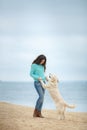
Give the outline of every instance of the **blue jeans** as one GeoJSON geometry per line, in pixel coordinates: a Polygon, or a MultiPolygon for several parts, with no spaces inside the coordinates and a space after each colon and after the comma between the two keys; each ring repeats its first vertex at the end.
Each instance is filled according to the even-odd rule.
{"type": "Polygon", "coordinates": [[[37,92],[39,96],[39,98],[37,100],[35,108],[36,109],[39,111],[41,111],[43,104],[44,98],[45,90],[42,86],[40,82],[41,81],[34,81],[34,85],[37,92]]]}

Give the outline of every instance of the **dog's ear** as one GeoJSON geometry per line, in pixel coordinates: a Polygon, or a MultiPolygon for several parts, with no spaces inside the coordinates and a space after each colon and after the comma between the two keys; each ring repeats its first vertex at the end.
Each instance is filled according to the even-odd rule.
{"type": "Polygon", "coordinates": [[[56,75],[54,75],[55,80],[58,82],[59,82],[59,81],[56,75]]]}

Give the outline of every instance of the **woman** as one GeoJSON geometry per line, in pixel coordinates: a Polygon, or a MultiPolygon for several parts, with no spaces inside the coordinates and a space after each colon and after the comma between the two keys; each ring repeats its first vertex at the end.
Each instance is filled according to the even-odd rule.
{"type": "Polygon", "coordinates": [[[43,55],[39,55],[33,62],[31,66],[30,74],[31,78],[32,76],[34,80],[34,85],[37,92],[39,96],[39,97],[36,103],[35,109],[33,115],[33,117],[39,117],[43,118],[42,114],[41,113],[42,108],[44,99],[45,90],[42,86],[39,80],[42,79],[45,83],[46,78],[44,74],[46,69],[46,57],[43,55]]]}

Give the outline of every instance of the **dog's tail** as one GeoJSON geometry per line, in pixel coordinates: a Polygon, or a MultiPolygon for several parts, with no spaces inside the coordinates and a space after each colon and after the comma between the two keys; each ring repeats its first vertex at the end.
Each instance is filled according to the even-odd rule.
{"type": "Polygon", "coordinates": [[[70,105],[66,103],[65,102],[65,106],[69,108],[75,108],[77,106],[75,105],[70,105]]]}

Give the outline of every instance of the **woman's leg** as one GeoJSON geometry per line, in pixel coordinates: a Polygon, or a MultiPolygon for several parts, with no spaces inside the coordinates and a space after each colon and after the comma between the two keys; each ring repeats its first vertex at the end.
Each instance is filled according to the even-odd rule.
{"type": "Polygon", "coordinates": [[[37,100],[35,108],[39,111],[41,111],[43,104],[44,99],[45,89],[43,88],[42,87],[40,82],[38,81],[36,81],[34,82],[35,88],[39,96],[38,100],[37,100]]]}

